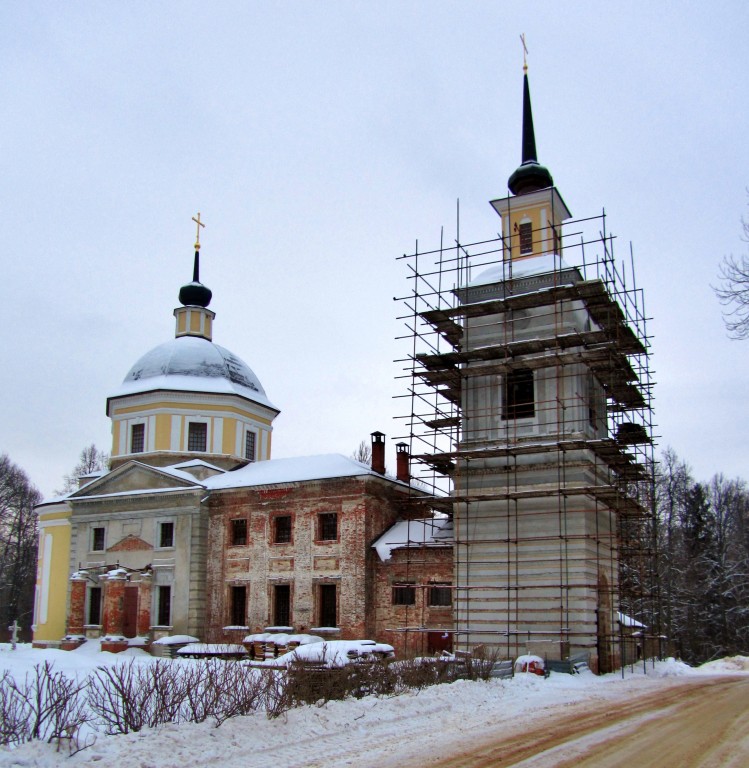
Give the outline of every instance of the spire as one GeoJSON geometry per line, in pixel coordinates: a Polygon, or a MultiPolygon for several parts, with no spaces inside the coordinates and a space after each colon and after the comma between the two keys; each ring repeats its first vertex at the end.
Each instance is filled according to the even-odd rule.
{"type": "Polygon", "coordinates": [[[200,228],[206,225],[200,221],[200,213],[198,212],[197,217],[191,217],[196,224],[197,233],[196,237],[194,257],[193,278],[192,282],[181,287],[179,294],[179,301],[184,306],[197,306],[205,308],[209,305],[212,297],[212,293],[209,288],[200,283],[199,277],[200,235],[200,228]]]}
{"type": "Polygon", "coordinates": [[[520,195],[553,186],[553,179],[548,169],[538,163],[533,122],[526,56],[527,51],[523,34],[521,36],[524,50],[523,105],[522,154],[521,165],[513,172],[508,181],[508,187],[513,194],[520,195]]]}

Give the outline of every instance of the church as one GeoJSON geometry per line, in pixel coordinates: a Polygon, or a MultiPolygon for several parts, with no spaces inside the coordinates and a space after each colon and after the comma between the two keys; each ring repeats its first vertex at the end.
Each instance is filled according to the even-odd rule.
{"type": "Polygon", "coordinates": [[[38,506],[40,540],[33,642],[70,648],[92,637],[113,652],[171,635],[190,635],[208,642],[240,642],[244,635],[272,628],[344,639],[365,638],[392,643],[399,654],[491,647],[509,659],[527,652],[560,662],[584,659],[597,671],[613,670],[627,657],[632,625],[657,636],[658,618],[649,341],[641,291],[617,262],[605,215],[574,219],[546,167],[538,162],[527,71],[524,66],[521,165],[508,177],[509,194],[490,202],[501,223],[500,237],[407,255],[413,289],[404,300],[413,334],[406,434],[397,445],[397,474],[385,474],[383,433],[373,431],[371,466],[340,455],[271,459],[273,423],[279,412],[249,365],[213,341],[212,292],[200,282],[200,214],[192,280],[180,289],[173,339],[142,355],[106,400],[113,433],[110,468],[65,497],[38,506]]]}
{"type": "MultiPolygon", "coordinates": [[[[440,619],[433,640],[437,644],[451,625],[449,602],[452,567],[448,517],[414,520],[410,500],[417,492],[410,483],[408,453],[398,445],[397,477],[385,474],[385,434],[373,432],[371,466],[337,454],[271,459],[273,421],[279,413],[251,368],[235,354],[213,342],[214,311],[210,310],[211,290],[200,282],[200,214],[192,279],[179,290],[174,338],[153,348],[137,360],[106,402],[113,433],[109,471],[82,479],[80,488],[60,499],[43,502],[38,508],[40,543],[34,631],[34,644],[72,648],[89,638],[100,639],[102,650],[119,651],[133,645],[146,646],[167,635],[187,635],[211,642],[239,642],[249,633],[272,627],[338,639],[391,638],[402,602],[440,619]],[[430,550],[429,562],[418,580],[435,585],[426,593],[396,583],[402,578],[393,553],[407,546],[430,550]],[[430,609],[429,594],[436,595],[437,605],[430,609]]],[[[420,649],[427,637],[410,638],[420,649]]]]}

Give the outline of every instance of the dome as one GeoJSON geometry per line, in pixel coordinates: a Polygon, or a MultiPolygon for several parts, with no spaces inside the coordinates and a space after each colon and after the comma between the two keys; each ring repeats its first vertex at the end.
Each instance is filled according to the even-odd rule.
{"type": "Polygon", "coordinates": [[[277,411],[268,399],[258,378],[245,362],[228,350],[204,338],[191,336],[182,336],[162,344],[149,351],[136,362],[125,377],[120,388],[110,397],[118,397],[157,390],[164,390],[224,394],[234,394],[253,401],[277,411]]]}

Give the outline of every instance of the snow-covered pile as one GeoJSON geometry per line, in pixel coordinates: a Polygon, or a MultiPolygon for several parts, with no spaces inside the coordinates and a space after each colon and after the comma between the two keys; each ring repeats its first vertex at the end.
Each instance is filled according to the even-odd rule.
{"type": "Polygon", "coordinates": [[[331,668],[344,666],[350,663],[392,657],[394,653],[393,646],[368,640],[360,641],[325,641],[301,645],[297,648],[275,659],[270,659],[263,662],[257,662],[259,666],[287,667],[296,662],[320,664],[331,668]]]}

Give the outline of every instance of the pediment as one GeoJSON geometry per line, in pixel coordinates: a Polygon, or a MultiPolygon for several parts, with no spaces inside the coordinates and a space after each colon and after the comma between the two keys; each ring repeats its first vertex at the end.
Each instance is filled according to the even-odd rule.
{"type": "Polygon", "coordinates": [[[176,477],[157,468],[135,461],[131,461],[79,489],[69,497],[73,501],[79,498],[86,498],[94,496],[108,496],[118,494],[136,494],[140,492],[147,493],[151,491],[167,491],[171,489],[190,488],[198,489],[205,487],[195,480],[184,477],[176,477]]]}
{"type": "Polygon", "coordinates": [[[138,536],[133,534],[129,534],[107,549],[107,553],[125,552],[152,550],[153,546],[138,536]]]}

